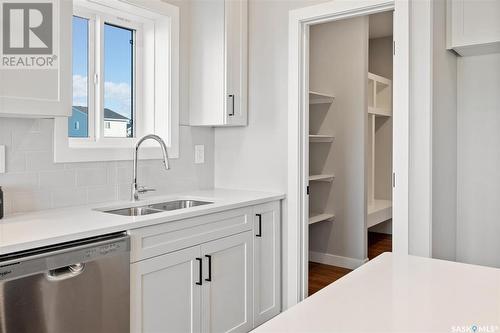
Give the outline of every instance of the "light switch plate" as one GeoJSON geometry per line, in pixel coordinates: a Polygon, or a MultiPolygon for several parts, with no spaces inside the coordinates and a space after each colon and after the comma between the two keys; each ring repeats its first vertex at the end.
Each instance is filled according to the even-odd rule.
{"type": "Polygon", "coordinates": [[[6,156],[5,155],[5,147],[4,145],[0,145],[0,173],[5,173],[6,156]]]}
{"type": "Polygon", "coordinates": [[[195,145],[195,164],[200,164],[204,163],[204,145],[195,145]]]}

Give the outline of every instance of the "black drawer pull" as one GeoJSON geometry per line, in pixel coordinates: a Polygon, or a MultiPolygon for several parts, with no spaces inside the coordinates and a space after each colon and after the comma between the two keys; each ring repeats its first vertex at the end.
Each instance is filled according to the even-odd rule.
{"type": "Polygon", "coordinates": [[[196,259],[199,263],[199,282],[196,282],[196,285],[202,285],[202,258],[196,258],[196,259]]]}
{"type": "Polygon", "coordinates": [[[208,282],[212,281],[212,270],[211,265],[212,267],[211,255],[206,255],[204,256],[208,258],[208,278],[205,279],[205,281],[210,281],[208,282]]]}
{"type": "Polygon", "coordinates": [[[256,214],[256,215],[258,218],[258,224],[259,222],[258,229],[258,234],[257,232],[256,237],[262,237],[262,215],[260,214],[256,214]]]}

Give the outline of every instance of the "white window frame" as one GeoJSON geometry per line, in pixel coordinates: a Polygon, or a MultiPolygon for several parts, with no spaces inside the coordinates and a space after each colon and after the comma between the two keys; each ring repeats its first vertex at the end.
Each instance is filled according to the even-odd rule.
{"type": "MultiPolygon", "coordinates": [[[[94,81],[94,72],[98,77],[96,86],[88,82],[88,114],[89,138],[68,138],[68,118],[56,118],[54,132],[54,162],[72,162],[126,160],[132,159],[135,144],[142,135],[153,133],[162,137],[166,142],[170,158],[178,158],[179,154],[179,11],[178,7],[159,1],[155,2],[135,0],[105,0],[98,3],[90,0],[75,0],[73,14],[89,19],[89,58],[88,81],[94,81]],[[105,22],[136,30],[135,43],[136,49],[134,87],[134,138],[110,138],[104,137],[103,101],[104,93],[103,59],[94,60],[95,48],[94,43],[99,43],[103,47],[103,29],[94,30],[95,26],[102,27],[105,22]],[[100,19],[105,19],[97,24],[91,24],[100,19]]],[[[161,158],[161,150],[153,143],[149,143],[141,154],[140,158],[147,159],[161,158]]]]}

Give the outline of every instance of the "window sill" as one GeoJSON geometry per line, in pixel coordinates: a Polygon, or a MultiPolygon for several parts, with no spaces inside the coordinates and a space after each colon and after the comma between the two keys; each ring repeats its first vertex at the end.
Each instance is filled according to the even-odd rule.
{"type": "MultiPolygon", "coordinates": [[[[120,138],[114,143],[109,138],[102,143],[98,143],[91,141],[68,138],[66,134],[68,130],[67,125],[67,118],[56,118],[54,129],[54,140],[54,163],[85,162],[106,161],[133,160],[133,153],[137,138],[128,139],[120,138]]],[[[139,156],[140,159],[162,159],[162,153],[158,143],[152,141],[143,143],[139,156]]],[[[167,145],[167,150],[169,159],[175,159],[179,158],[179,151],[178,134],[177,140],[173,140],[163,137],[167,145]]]]}

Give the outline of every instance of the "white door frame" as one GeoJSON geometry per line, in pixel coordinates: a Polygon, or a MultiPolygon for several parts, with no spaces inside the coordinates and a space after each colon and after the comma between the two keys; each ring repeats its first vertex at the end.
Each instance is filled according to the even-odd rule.
{"type": "Polygon", "coordinates": [[[398,139],[393,142],[393,170],[397,177],[393,191],[393,251],[399,253],[408,253],[408,203],[409,193],[408,189],[409,153],[409,112],[410,106],[409,89],[410,85],[409,68],[410,9],[408,1],[380,0],[370,0],[348,1],[336,0],[330,2],[289,11],[289,24],[288,131],[288,183],[287,206],[287,232],[284,236],[286,239],[284,276],[288,278],[283,291],[286,296],[284,308],[291,306],[307,297],[308,237],[307,209],[308,197],[305,190],[308,184],[306,156],[308,139],[307,117],[308,99],[308,37],[310,25],[386,11],[394,9],[394,34],[395,48],[394,65],[393,136],[398,139]]]}

